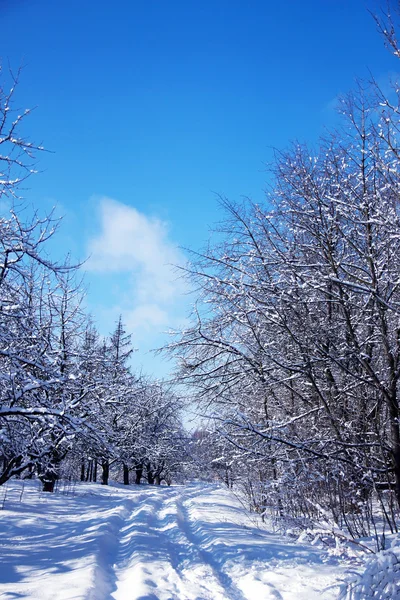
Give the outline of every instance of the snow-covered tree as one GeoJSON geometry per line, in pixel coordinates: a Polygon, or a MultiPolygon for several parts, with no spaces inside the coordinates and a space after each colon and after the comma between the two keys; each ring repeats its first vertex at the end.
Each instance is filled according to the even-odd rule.
{"type": "Polygon", "coordinates": [[[177,335],[167,350],[178,358],[177,381],[193,390],[196,399],[216,422],[221,435],[263,476],[267,504],[273,495],[277,504],[295,513],[312,514],[319,502],[329,506],[336,520],[345,521],[354,535],[366,533],[372,491],[379,497],[386,526],[395,531],[400,497],[399,379],[400,375],[399,315],[400,299],[400,228],[398,203],[400,178],[397,142],[399,127],[398,114],[361,88],[342,100],[343,131],[323,140],[317,153],[297,143],[286,152],[277,153],[272,171],[273,181],[264,207],[247,201],[238,206],[223,200],[228,217],[219,232],[223,242],[194,255],[186,271],[195,288],[200,291],[191,326],[177,335]],[[380,493],[386,487],[391,493],[380,493]],[[365,520],[358,518],[365,511],[365,520]]]}

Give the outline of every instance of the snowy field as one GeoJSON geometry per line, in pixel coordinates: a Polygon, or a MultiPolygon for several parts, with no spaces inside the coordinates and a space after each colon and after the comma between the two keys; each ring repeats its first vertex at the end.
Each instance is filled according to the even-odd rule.
{"type": "MultiPolygon", "coordinates": [[[[37,483],[14,481],[9,483],[0,517],[0,599],[5,600],[24,599],[47,600],[227,600],[307,600],[336,598],[338,590],[336,582],[344,576],[344,567],[333,557],[328,558],[323,550],[276,535],[258,527],[237,499],[225,488],[206,484],[166,487],[101,486],[96,484],[81,484],[72,489],[61,490],[52,495],[41,493],[37,483]]],[[[4,485],[0,490],[0,510],[5,490],[4,485]]]]}

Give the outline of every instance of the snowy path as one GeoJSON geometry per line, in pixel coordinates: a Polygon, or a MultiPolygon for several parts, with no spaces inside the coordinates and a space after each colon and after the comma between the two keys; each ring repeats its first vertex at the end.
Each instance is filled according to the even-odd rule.
{"type": "Polygon", "coordinates": [[[213,485],[197,484],[167,488],[163,487],[124,488],[120,486],[106,488],[96,485],[81,485],[71,494],[48,495],[38,492],[37,486],[32,483],[24,487],[21,500],[22,482],[14,482],[8,491],[0,517],[0,599],[7,600],[22,598],[40,600],[298,600],[334,599],[337,592],[335,581],[343,575],[343,569],[334,560],[324,562],[324,555],[316,549],[304,544],[299,544],[257,528],[241,505],[228,490],[213,485]]]}
{"type": "Polygon", "coordinates": [[[220,569],[210,553],[203,546],[201,541],[191,529],[190,520],[185,504],[190,501],[191,495],[178,488],[164,489],[163,498],[158,493],[153,497],[149,497],[143,507],[131,515],[128,525],[123,528],[121,542],[122,553],[117,557],[117,590],[112,596],[117,600],[125,600],[125,598],[161,598],[233,600],[245,600],[245,597],[227,574],[220,569]]]}

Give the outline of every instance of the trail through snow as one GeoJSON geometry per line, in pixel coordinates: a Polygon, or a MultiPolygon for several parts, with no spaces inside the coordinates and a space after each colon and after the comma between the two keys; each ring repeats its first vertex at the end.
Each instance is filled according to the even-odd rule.
{"type": "Polygon", "coordinates": [[[338,590],[336,582],[343,577],[344,567],[317,548],[276,535],[258,527],[232,493],[222,487],[197,483],[185,486],[159,487],[104,487],[94,484],[81,484],[71,493],[42,494],[34,482],[26,484],[16,481],[9,484],[0,516],[0,599],[5,600],[23,599],[38,600],[299,600],[335,599],[338,590]]]}

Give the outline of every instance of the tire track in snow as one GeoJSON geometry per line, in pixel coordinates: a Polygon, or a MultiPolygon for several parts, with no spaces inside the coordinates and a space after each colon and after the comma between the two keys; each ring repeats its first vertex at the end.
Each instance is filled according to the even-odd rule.
{"type": "Polygon", "coordinates": [[[183,589],[181,579],[173,567],[174,546],[163,530],[170,525],[169,521],[160,516],[165,512],[165,508],[178,492],[173,488],[148,488],[143,494],[139,502],[134,508],[121,531],[120,547],[118,552],[116,572],[117,578],[115,591],[110,598],[117,600],[158,600],[162,598],[186,600],[194,597],[186,594],[183,589]]]}
{"type": "MultiPolygon", "coordinates": [[[[92,588],[85,600],[249,600],[213,554],[213,548],[208,548],[203,536],[208,532],[202,526],[202,521],[192,521],[188,504],[198,496],[198,490],[194,487],[180,487],[166,488],[149,488],[124,501],[96,531],[97,545],[96,561],[92,588]]],[[[271,584],[268,591],[271,598],[283,598],[271,584]]]]}
{"type": "Polygon", "coordinates": [[[239,590],[228,576],[219,569],[208,552],[201,548],[198,540],[192,532],[183,503],[184,492],[182,488],[159,488],[156,493],[145,495],[140,506],[132,512],[122,530],[115,591],[111,597],[117,600],[246,600],[239,590]]]}
{"type": "MultiPolygon", "coordinates": [[[[225,586],[208,560],[204,560],[203,552],[195,542],[189,538],[186,532],[186,528],[181,526],[182,513],[180,509],[183,490],[179,488],[167,498],[158,512],[153,517],[152,526],[163,536],[166,548],[168,551],[170,563],[182,583],[182,587],[196,589],[196,594],[191,593],[187,589],[188,597],[198,600],[240,600],[227,595],[225,586]],[[198,594],[200,589],[202,595],[198,594]]],[[[182,596],[176,596],[176,600],[181,600],[182,596]]]]}
{"type": "MultiPolygon", "coordinates": [[[[214,559],[211,552],[206,550],[192,528],[189,513],[185,506],[185,498],[176,499],[177,511],[177,516],[178,526],[188,541],[196,551],[204,564],[210,568],[214,576],[225,593],[226,600],[248,600],[236,585],[229,575],[222,570],[214,559]]],[[[189,494],[187,500],[189,500],[197,494],[189,494]]]]}
{"type": "Polygon", "coordinates": [[[340,561],[313,547],[250,526],[242,507],[225,488],[198,482],[185,487],[129,486],[116,485],[106,489],[98,484],[79,485],[73,495],[38,496],[36,483],[16,481],[11,482],[13,492],[0,519],[2,546],[0,596],[50,600],[82,599],[89,600],[241,600],[293,598],[307,600],[334,599],[336,589],[347,569],[340,561]],[[26,486],[23,503],[21,486],[26,486]]]}
{"type": "Polygon", "coordinates": [[[94,542],[95,546],[93,572],[92,580],[93,584],[84,600],[111,600],[113,592],[117,589],[118,576],[117,573],[117,567],[121,551],[121,547],[124,529],[131,519],[134,514],[140,510],[142,502],[148,499],[148,493],[142,493],[126,500],[121,500],[121,504],[113,510],[111,515],[107,517],[96,529],[94,542]]]}
{"type": "Polygon", "coordinates": [[[133,502],[128,499],[123,502],[116,512],[109,517],[107,521],[101,523],[96,532],[96,547],[93,574],[93,585],[89,592],[86,600],[109,600],[112,593],[116,588],[117,577],[115,571],[115,565],[119,550],[119,540],[121,533],[123,527],[132,510],[133,502]]]}

